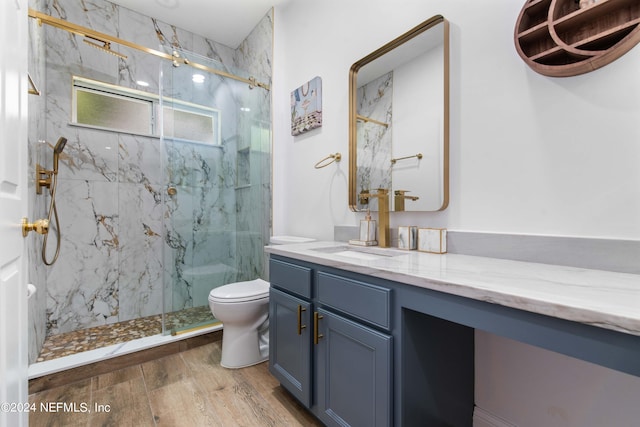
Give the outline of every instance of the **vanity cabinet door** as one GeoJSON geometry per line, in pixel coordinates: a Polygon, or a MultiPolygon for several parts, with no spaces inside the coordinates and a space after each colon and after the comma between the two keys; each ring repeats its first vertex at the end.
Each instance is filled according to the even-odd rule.
{"type": "Polygon", "coordinates": [[[311,361],[311,322],[312,308],[311,303],[275,289],[271,287],[269,311],[270,319],[269,371],[277,378],[281,384],[307,407],[311,408],[311,361]]]}
{"type": "Polygon", "coordinates": [[[316,355],[316,382],[318,415],[327,426],[391,426],[392,388],[392,337],[331,313],[325,310],[319,309],[317,322],[318,342],[315,349],[316,355]]]}

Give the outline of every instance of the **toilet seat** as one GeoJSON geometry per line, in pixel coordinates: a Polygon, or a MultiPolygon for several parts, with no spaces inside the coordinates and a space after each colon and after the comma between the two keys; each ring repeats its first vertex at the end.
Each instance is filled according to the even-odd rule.
{"type": "Polygon", "coordinates": [[[210,302],[227,303],[236,303],[264,299],[269,297],[269,293],[270,283],[260,279],[256,279],[250,281],[238,282],[214,288],[209,294],[208,298],[210,302]]]}

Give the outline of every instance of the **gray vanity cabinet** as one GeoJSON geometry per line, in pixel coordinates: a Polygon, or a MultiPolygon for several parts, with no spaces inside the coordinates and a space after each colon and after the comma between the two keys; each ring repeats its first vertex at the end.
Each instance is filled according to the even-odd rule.
{"type": "Polygon", "coordinates": [[[320,418],[326,425],[345,426],[391,426],[391,394],[392,388],[391,373],[392,341],[391,337],[322,309],[318,309],[321,325],[319,330],[322,335],[316,348],[317,404],[320,418]]]}
{"type": "Polygon", "coordinates": [[[320,271],[312,265],[298,261],[294,264],[272,257],[270,264],[271,295],[270,304],[270,372],[295,396],[328,426],[388,426],[392,424],[392,405],[393,341],[391,335],[385,332],[390,329],[390,290],[320,271]]]}
{"type": "Polygon", "coordinates": [[[295,265],[287,262],[271,260],[269,265],[271,283],[269,309],[270,324],[269,329],[270,340],[269,353],[269,370],[280,382],[290,392],[307,407],[311,407],[312,403],[311,385],[312,363],[311,319],[312,314],[311,293],[312,272],[311,268],[295,265]]]}
{"type": "Polygon", "coordinates": [[[272,287],[270,291],[270,330],[269,367],[272,374],[279,380],[282,385],[307,407],[311,407],[311,372],[312,364],[310,330],[307,326],[310,322],[311,304],[308,302],[276,289],[272,287]],[[298,322],[305,327],[298,328],[298,322]]]}

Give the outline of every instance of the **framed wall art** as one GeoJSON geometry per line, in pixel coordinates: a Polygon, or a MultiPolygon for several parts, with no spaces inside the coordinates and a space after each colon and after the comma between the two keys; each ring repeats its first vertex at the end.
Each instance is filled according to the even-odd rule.
{"type": "Polygon", "coordinates": [[[291,92],[291,134],[295,136],[319,127],[322,125],[322,82],[320,77],[316,77],[291,92]]]}

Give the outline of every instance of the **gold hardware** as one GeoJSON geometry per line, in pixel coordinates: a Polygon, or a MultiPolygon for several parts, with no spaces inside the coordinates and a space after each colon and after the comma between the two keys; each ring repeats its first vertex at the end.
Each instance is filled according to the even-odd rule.
{"type": "Polygon", "coordinates": [[[41,93],[36,86],[29,73],[27,74],[28,78],[28,82],[29,86],[28,93],[31,94],[39,96],[41,95],[41,93]]]}
{"type": "Polygon", "coordinates": [[[361,200],[367,200],[373,197],[378,198],[378,226],[377,235],[378,245],[381,247],[389,247],[390,242],[389,231],[389,194],[387,189],[379,188],[377,190],[377,194],[372,194],[368,192],[361,192],[359,196],[361,200]]]}
{"type": "Polygon", "coordinates": [[[383,126],[388,129],[389,125],[390,124],[382,122],[359,114],[357,114],[356,117],[356,119],[364,122],[369,122],[383,126]]]}
{"type": "Polygon", "coordinates": [[[167,191],[168,195],[173,196],[175,196],[177,193],[177,188],[174,186],[169,186],[167,189],[167,191]]]}
{"type": "Polygon", "coordinates": [[[202,324],[190,328],[182,329],[172,329],[171,332],[171,336],[176,336],[204,329],[209,328],[216,326],[222,325],[222,322],[216,320],[212,320],[212,321],[202,324]]]}
{"type": "Polygon", "coordinates": [[[269,86],[264,83],[257,81],[258,80],[254,77],[252,76],[247,79],[247,80],[249,84],[249,89],[252,89],[256,87],[260,87],[264,89],[269,90],[269,86]]]}
{"type": "Polygon", "coordinates": [[[359,204],[368,204],[369,202],[369,198],[370,194],[368,190],[362,190],[359,195],[358,200],[359,204]]]}
{"type": "Polygon", "coordinates": [[[414,158],[414,157],[420,160],[421,159],[423,158],[423,155],[420,153],[414,155],[397,158],[391,159],[391,163],[394,164],[399,160],[403,160],[407,159],[414,158]]]}
{"type": "Polygon", "coordinates": [[[37,194],[42,194],[43,187],[51,189],[52,180],[52,176],[54,172],[53,170],[48,170],[43,167],[39,164],[36,164],[36,181],[35,179],[36,186],[36,190],[37,194]]]}
{"type": "Polygon", "coordinates": [[[49,230],[49,221],[46,219],[41,219],[37,220],[33,223],[29,223],[27,218],[25,217],[21,219],[22,233],[23,237],[27,237],[28,233],[31,231],[35,231],[39,234],[46,235],[49,230]]]}
{"type": "Polygon", "coordinates": [[[331,154],[328,156],[317,162],[314,167],[317,169],[323,168],[329,165],[334,162],[340,162],[341,158],[341,153],[338,152],[334,154],[331,154]],[[327,161],[328,159],[329,161],[323,164],[323,162],[327,161]]]}
{"type": "Polygon", "coordinates": [[[255,81],[219,70],[214,69],[198,63],[188,61],[184,58],[175,58],[169,54],[133,43],[126,40],[95,31],[89,28],[78,25],[62,19],[56,18],[29,8],[28,15],[32,18],[36,19],[39,23],[43,22],[54,27],[85,37],[96,39],[102,42],[110,42],[141,51],[167,60],[179,62],[204,71],[243,82],[252,85],[260,87],[266,90],[270,90],[270,85],[255,81]]]}
{"type": "Polygon", "coordinates": [[[394,211],[405,211],[405,200],[417,201],[420,198],[417,196],[407,196],[406,193],[410,191],[406,190],[394,190],[394,211]]]}
{"type": "Polygon", "coordinates": [[[298,305],[297,310],[297,334],[300,335],[302,334],[302,330],[306,328],[306,325],[302,325],[302,312],[306,311],[306,308],[305,308],[300,305],[298,305]]]}
{"type": "Polygon", "coordinates": [[[323,318],[324,317],[317,312],[314,312],[314,344],[318,345],[320,337],[321,338],[323,338],[323,334],[319,334],[318,329],[319,331],[319,320],[323,318]]]}
{"type": "Polygon", "coordinates": [[[123,59],[127,59],[127,56],[121,53],[111,50],[111,43],[107,41],[102,40],[89,36],[85,36],[86,38],[82,40],[87,44],[93,47],[106,52],[123,59]],[[101,45],[97,43],[103,43],[101,45]]]}

